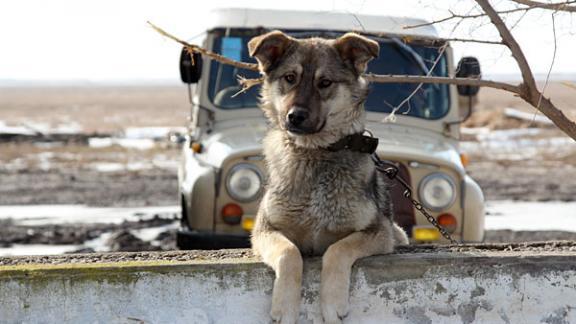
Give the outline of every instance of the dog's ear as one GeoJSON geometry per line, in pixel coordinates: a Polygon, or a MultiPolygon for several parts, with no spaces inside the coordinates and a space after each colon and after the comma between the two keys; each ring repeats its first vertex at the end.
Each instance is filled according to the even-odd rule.
{"type": "Polygon", "coordinates": [[[266,72],[270,70],[286,52],[290,46],[296,43],[296,40],[277,30],[253,38],[249,41],[248,46],[250,56],[255,57],[259,64],[260,69],[262,72],[266,72]]]}
{"type": "Polygon", "coordinates": [[[346,34],[335,40],[333,45],[340,55],[342,59],[353,67],[358,75],[362,74],[366,69],[368,62],[374,58],[378,57],[379,51],[379,46],[377,42],[366,37],[353,33],[346,33],[346,34]]]}

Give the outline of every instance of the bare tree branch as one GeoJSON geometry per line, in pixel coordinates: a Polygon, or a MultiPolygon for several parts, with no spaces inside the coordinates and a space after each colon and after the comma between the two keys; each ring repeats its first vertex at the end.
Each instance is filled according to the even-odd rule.
{"type": "Polygon", "coordinates": [[[524,81],[524,85],[531,90],[537,90],[535,81],[530,67],[524,54],[516,40],[508,29],[496,10],[491,6],[488,0],[476,0],[476,1],[487,15],[499,33],[503,43],[509,48],[519,67],[524,81]]]}
{"type": "Polygon", "coordinates": [[[576,1],[568,1],[557,3],[546,3],[537,1],[527,0],[511,0],[514,2],[534,8],[550,9],[550,10],[570,12],[576,12],[576,6],[570,6],[570,4],[576,3],[576,1]]]}
{"type": "MultiPolygon", "coordinates": [[[[522,74],[523,82],[519,85],[493,81],[468,78],[461,78],[405,75],[384,75],[364,74],[363,76],[368,82],[387,83],[416,83],[420,84],[429,83],[462,85],[481,86],[499,89],[514,93],[533,106],[553,121],[555,125],[576,141],[576,124],[565,116],[555,105],[538,90],[530,67],[520,47],[503,21],[496,10],[491,6],[488,0],[476,0],[498,31],[502,39],[501,43],[508,47],[518,64],[522,74]]],[[[157,32],[185,46],[190,53],[199,53],[221,63],[231,65],[245,70],[259,71],[256,64],[235,61],[197,46],[188,43],[170,34],[149,22],[148,22],[157,32]]],[[[256,84],[263,82],[263,78],[253,79],[238,78],[242,88],[236,95],[244,92],[256,84]]]]}
{"type": "Polygon", "coordinates": [[[494,88],[518,94],[520,90],[520,86],[507,83],[488,80],[469,78],[443,77],[411,75],[385,75],[365,74],[364,77],[368,82],[385,83],[423,83],[444,84],[465,85],[494,88]]]}
{"type": "MultiPolygon", "coordinates": [[[[570,4],[576,3],[576,1],[568,1],[557,3],[546,3],[529,0],[512,0],[512,1],[522,5],[527,6],[497,12],[499,15],[525,11],[524,12],[539,8],[542,9],[548,9],[560,11],[572,12],[576,12],[576,6],[570,6],[570,4]]],[[[410,29],[438,24],[444,22],[456,19],[472,19],[476,18],[485,17],[487,13],[471,14],[458,14],[450,12],[451,15],[440,19],[429,22],[414,25],[404,26],[403,29],[410,29]]]]}
{"type": "Polygon", "coordinates": [[[498,45],[504,45],[503,42],[499,41],[483,40],[474,39],[456,38],[442,38],[442,40],[449,42],[469,42],[485,44],[498,45]]]}
{"type": "Polygon", "coordinates": [[[556,59],[557,49],[557,37],[556,33],[555,14],[557,12],[553,12],[551,16],[552,22],[552,27],[554,42],[553,54],[550,66],[547,74],[546,77],[544,85],[542,89],[540,97],[536,106],[537,108],[540,107],[541,101],[544,94],[548,86],[551,73],[556,59]]]}
{"type": "Polygon", "coordinates": [[[186,47],[186,48],[190,54],[194,53],[198,53],[211,58],[221,63],[234,66],[240,68],[254,71],[258,71],[258,64],[241,62],[229,59],[219,54],[210,51],[200,47],[196,45],[190,44],[172,35],[148,21],[147,23],[156,31],[162,35],[175,41],[186,47]]]}
{"type": "Polygon", "coordinates": [[[576,140],[576,123],[566,117],[564,113],[560,110],[538,90],[532,71],[521,48],[497,12],[487,0],[476,0],[500,34],[503,42],[510,50],[518,65],[522,74],[523,82],[520,86],[519,96],[549,118],[559,128],[572,138],[576,140]]]}
{"type": "MultiPolygon", "coordinates": [[[[428,22],[413,25],[403,26],[404,29],[411,29],[428,26],[433,25],[452,20],[457,19],[472,19],[476,18],[485,17],[486,15],[485,13],[473,14],[457,14],[450,11],[451,15],[440,19],[428,22]]],[[[524,7],[520,7],[522,8],[518,8],[507,10],[497,12],[500,14],[506,14],[534,9],[535,8],[524,7]]]]}

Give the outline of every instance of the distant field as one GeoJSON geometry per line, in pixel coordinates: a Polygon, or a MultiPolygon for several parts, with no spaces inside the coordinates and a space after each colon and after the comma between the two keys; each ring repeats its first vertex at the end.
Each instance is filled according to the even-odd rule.
{"type": "MultiPolygon", "coordinates": [[[[142,150],[134,147],[117,146],[96,147],[83,144],[66,145],[9,142],[0,144],[0,172],[4,180],[0,184],[0,204],[59,203],[87,203],[93,205],[120,205],[177,204],[176,166],[179,158],[179,150],[174,146],[161,141],[151,149],[142,150]],[[126,183],[118,185],[114,179],[120,176],[126,183]],[[37,183],[39,179],[46,183],[44,188],[37,183]]],[[[566,174],[574,174],[576,167],[576,144],[552,126],[533,132],[519,132],[515,130],[533,126],[530,120],[520,120],[507,117],[504,113],[505,107],[533,114],[537,111],[521,100],[508,93],[492,89],[481,89],[474,114],[464,126],[469,128],[464,134],[462,147],[469,155],[472,161],[467,170],[482,186],[488,199],[493,200],[511,199],[528,201],[553,200],[573,200],[576,183],[563,181],[566,174]]],[[[158,126],[179,127],[186,125],[190,108],[185,86],[98,86],[56,87],[22,87],[0,88],[0,126],[4,125],[28,128],[54,128],[73,129],[77,131],[121,134],[126,128],[158,126]]],[[[576,89],[560,83],[551,83],[546,93],[572,118],[576,120],[576,89]]]]}
{"type": "Polygon", "coordinates": [[[81,87],[56,87],[36,88],[32,87],[18,88],[0,88],[0,120],[8,124],[18,124],[35,123],[48,124],[53,127],[60,125],[77,124],[86,132],[115,132],[120,131],[127,127],[156,126],[185,126],[190,108],[188,101],[187,92],[184,86],[155,86],[93,87],[83,86],[81,87]]]}
{"type": "MultiPolygon", "coordinates": [[[[54,126],[75,123],[87,132],[113,132],[122,130],[127,127],[158,126],[185,126],[190,108],[188,103],[187,92],[185,86],[80,86],[76,87],[68,86],[66,87],[19,87],[0,88],[0,121],[10,124],[35,123],[48,124],[54,126]]],[[[475,113],[466,125],[471,127],[500,125],[499,128],[508,126],[499,124],[502,110],[508,106],[529,112],[536,112],[533,108],[520,99],[507,92],[486,88],[480,91],[475,113]]],[[[571,117],[576,119],[576,85],[569,86],[557,82],[549,84],[546,94],[571,117]]]]}

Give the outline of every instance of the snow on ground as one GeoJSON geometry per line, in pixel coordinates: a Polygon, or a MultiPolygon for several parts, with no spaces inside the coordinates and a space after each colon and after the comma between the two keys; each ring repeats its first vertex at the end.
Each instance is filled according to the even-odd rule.
{"type": "Polygon", "coordinates": [[[124,135],[126,138],[137,139],[152,139],[159,140],[168,138],[169,134],[174,132],[185,133],[187,128],[181,127],[129,127],[124,130],[124,135]]]}
{"type": "MultiPolygon", "coordinates": [[[[119,224],[125,221],[134,221],[150,219],[157,215],[162,218],[174,219],[174,215],[179,212],[179,206],[146,207],[136,208],[111,208],[89,207],[81,205],[31,205],[27,206],[0,206],[0,219],[11,219],[15,225],[39,226],[48,224],[97,223],[106,223],[119,224]]],[[[487,201],[486,230],[498,230],[507,229],[517,231],[563,231],[576,232],[576,202],[528,202],[506,201],[487,201]]],[[[0,256],[17,255],[60,254],[84,248],[91,248],[95,251],[100,252],[110,251],[106,243],[112,233],[105,233],[99,237],[79,245],[45,245],[35,244],[29,245],[15,244],[8,248],[0,248],[0,256]]],[[[146,228],[129,230],[132,234],[144,241],[158,243],[154,241],[160,233],[178,228],[180,224],[176,221],[170,224],[146,228]]]]}
{"type": "Polygon", "coordinates": [[[33,255],[51,255],[62,254],[74,251],[82,247],[81,245],[56,245],[34,244],[15,244],[10,247],[6,248],[0,246],[0,256],[10,256],[33,255]]]}
{"type": "MultiPolygon", "coordinates": [[[[30,226],[50,224],[95,223],[102,223],[119,224],[125,221],[134,221],[151,219],[156,215],[162,218],[172,219],[180,210],[180,206],[169,206],[128,208],[90,207],[82,205],[27,205],[25,206],[0,206],[0,219],[12,219],[15,225],[26,225],[30,226]]],[[[487,206],[486,229],[491,230],[501,229],[522,230],[559,230],[576,232],[576,202],[528,202],[506,201],[488,201],[487,206]]],[[[145,230],[140,230],[142,236],[149,237],[145,230]]]]}
{"type": "Polygon", "coordinates": [[[185,133],[185,128],[179,127],[132,127],[124,129],[123,136],[118,137],[96,138],[90,138],[88,142],[89,147],[100,148],[116,145],[127,148],[131,148],[143,150],[151,149],[155,147],[157,141],[167,140],[170,133],[185,133]]]}
{"type": "Polygon", "coordinates": [[[479,128],[461,128],[462,134],[475,136],[477,141],[465,141],[460,143],[461,149],[470,154],[477,154],[483,156],[487,156],[493,159],[518,160],[533,158],[547,154],[562,155],[570,154],[576,150],[576,142],[572,139],[566,136],[546,136],[550,131],[537,128],[524,128],[500,130],[491,130],[488,128],[481,127],[479,128]]]}
{"type": "Polygon", "coordinates": [[[487,214],[485,228],[488,230],[493,230],[508,229],[518,231],[522,230],[531,231],[554,230],[563,231],[576,232],[576,202],[526,202],[504,201],[491,201],[487,203],[487,214]]]}
{"type": "Polygon", "coordinates": [[[48,134],[76,134],[81,133],[83,129],[78,123],[71,121],[64,124],[60,124],[53,126],[47,123],[42,123],[38,122],[28,121],[23,122],[18,125],[12,126],[7,125],[4,121],[0,121],[0,134],[25,135],[48,134]]]}
{"type": "Polygon", "coordinates": [[[155,142],[153,139],[141,138],[143,139],[129,138],[116,138],[106,137],[104,138],[89,138],[88,143],[89,147],[94,148],[103,148],[112,146],[117,145],[126,148],[134,149],[145,150],[151,149],[155,147],[155,142]]]}
{"type": "Polygon", "coordinates": [[[134,221],[151,219],[156,215],[162,218],[173,219],[175,214],[180,212],[180,206],[141,207],[137,208],[118,208],[90,207],[82,205],[39,205],[9,206],[0,206],[0,219],[12,219],[15,225],[33,226],[37,225],[54,224],[89,223],[98,223],[119,224],[125,221],[134,221]]]}

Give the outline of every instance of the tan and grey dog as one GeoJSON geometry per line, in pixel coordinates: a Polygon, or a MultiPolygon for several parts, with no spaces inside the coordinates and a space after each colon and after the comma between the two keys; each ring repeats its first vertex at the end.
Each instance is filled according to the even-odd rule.
{"type": "Polygon", "coordinates": [[[370,154],[349,150],[329,150],[330,146],[347,136],[364,132],[364,102],[368,92],[366,83],[361,76],[370,60],[378,55],[379,47],[377,43],[360,35],[350,33],[334,40],[315,38],[303,40],[294,39],[277,30],[254,38],[248,43],[250,55],[256,58],[265,79],[262,89],[262,107],[272,126],[264,140],[264,151],[269,173],[268,186],[260,206],[252,236],[253,249],[275,272],[271,314],[273,320],[282,323],[295,323],[299,316],[303,262],[302,256],[323,256],[322,263],[320,300],[323,319],[327,323],[339,323],[348,313],[349,285],[352,266],[357,259],[372,255],[392,252],[396,244],[408,244],[407,235],[392,221],[392,207],[388,190],[381,176],[377,174],[370,154]]]}

